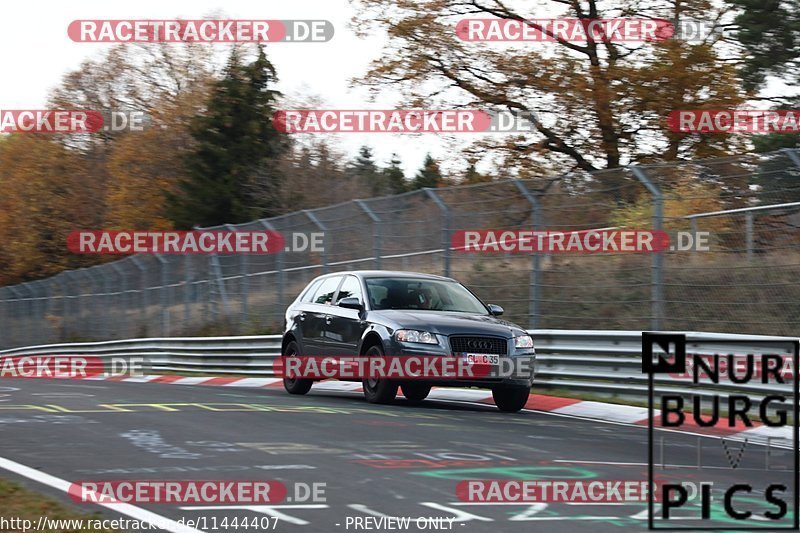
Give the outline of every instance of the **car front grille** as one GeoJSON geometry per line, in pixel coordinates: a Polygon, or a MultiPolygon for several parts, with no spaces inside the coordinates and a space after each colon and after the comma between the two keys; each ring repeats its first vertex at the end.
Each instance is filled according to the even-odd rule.
{"type": "Polygon", "coordinates": [[[453,354],[464,353],[492,354],[507,355],[508,344],[506,339],[494,337],[470,336],[451,336],[449,339],[453,354]]]}

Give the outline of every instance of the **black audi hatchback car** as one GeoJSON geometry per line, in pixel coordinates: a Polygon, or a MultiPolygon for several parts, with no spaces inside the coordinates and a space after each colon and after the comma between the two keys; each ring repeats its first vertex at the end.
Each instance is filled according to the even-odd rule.
{"type": "MultiPolygon", "coordinates": [[[[313,280],[288,308],[282,344],[282,363],[295,356],[356,356],[373,357],[423,355],[476,359],[492,367],[523,368],[525,373],[488,372],[478,377],[438,380],[432,379],[394,380],[371,376],[362,380],[365,398],[372,403],[388,403],[394,400],[400,387],[405,398],[411,401],[421,401],[427,397],[432,386],[491,388],[495,403],[501,411],[518,412],[527,402],[534,376],[535,351],[532,338],[519,326],[498,318],[504,311],[498,305],[485,304],[463,285],[450,278],[418,273],[385,271],[354,271],[322,275],[313,280]]],[[[284,376],[284,386],[290,394],[306,394],[310,389],[315,379],[284,376]]]]}

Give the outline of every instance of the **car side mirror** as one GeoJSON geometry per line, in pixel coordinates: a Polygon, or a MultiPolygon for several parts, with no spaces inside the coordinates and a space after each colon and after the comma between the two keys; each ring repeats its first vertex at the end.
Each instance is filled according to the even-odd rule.
{"type": "Polygon", "coordinates": [[[504,313],[504,309],[500,306],[495,304],[488,304],[489,313],[494,316],[499,316],[503,314],[504,313]]]}
{"type": "Polygon", "coordinates": [[[363,306],[358,297],[347,297],[340,300],[337,305],[340,307],[351,309],[359,310],[359,311],[363,310],[363,306]]]}

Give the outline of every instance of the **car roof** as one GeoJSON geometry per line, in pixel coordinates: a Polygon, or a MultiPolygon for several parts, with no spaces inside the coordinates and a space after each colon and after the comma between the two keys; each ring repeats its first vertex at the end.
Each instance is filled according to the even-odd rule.
{"type": "Polygon", "coordinates": [[[357,270],[355,271],[342,271],[319,276],[319,278],[341,275],[353,275],[362,278],[406,278],[427,279],[445,281],[455,281],[454,279],[442,276],[416,272],[381,270],[357,270]]]}

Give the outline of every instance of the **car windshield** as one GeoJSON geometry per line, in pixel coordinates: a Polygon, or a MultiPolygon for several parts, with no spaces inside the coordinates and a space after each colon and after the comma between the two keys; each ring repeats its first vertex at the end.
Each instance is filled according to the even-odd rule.
{"type": "Polygon", "coordinates": [[[458,282],[411,278],[367,278],[366,283],[372,310],[394,309],[444,311],[488,315],[486,307],[470,292],[458,282]]]}

